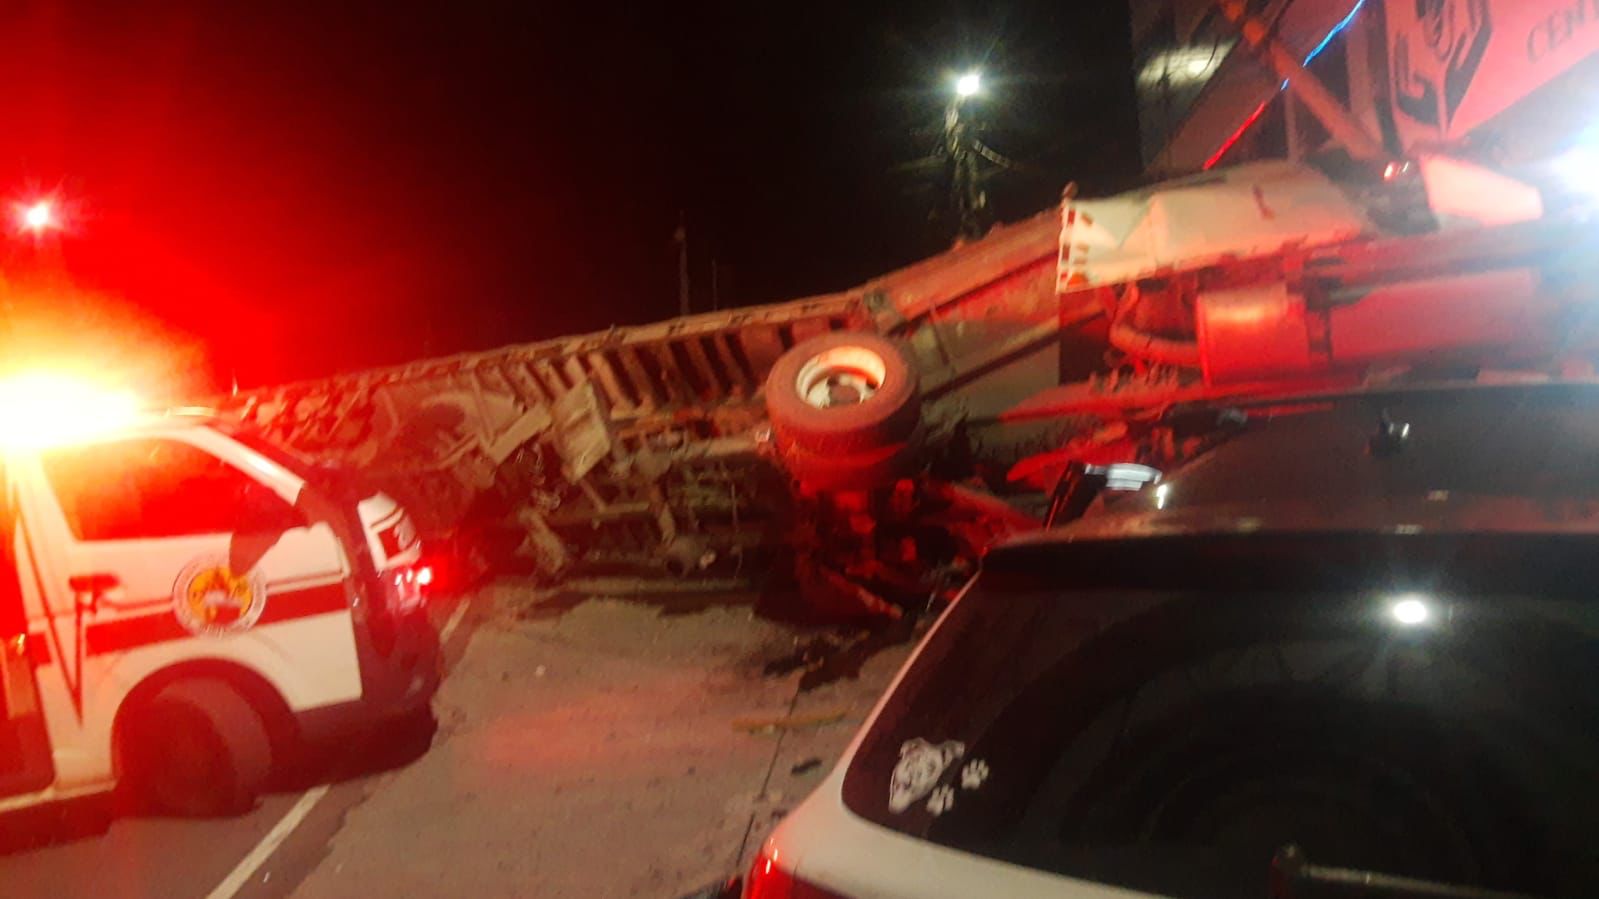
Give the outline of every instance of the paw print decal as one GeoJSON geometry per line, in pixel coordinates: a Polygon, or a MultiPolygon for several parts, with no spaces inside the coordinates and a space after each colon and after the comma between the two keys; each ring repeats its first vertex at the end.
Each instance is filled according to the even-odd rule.
{"type": "Polygon", "coordinates": [[[984,760],[978,759],[973,759],[963,766],[960,773],[961,786],[967,790],[976,790],[985,782],[990,773],[990,768],[984,760]]]}
{"type": "Polygon", "coordinates": [[[933,816],[940,816],[954,805],[955,791],[951,786],[943,785],[933,791],[927,802],[927,809],[933,816]]]}

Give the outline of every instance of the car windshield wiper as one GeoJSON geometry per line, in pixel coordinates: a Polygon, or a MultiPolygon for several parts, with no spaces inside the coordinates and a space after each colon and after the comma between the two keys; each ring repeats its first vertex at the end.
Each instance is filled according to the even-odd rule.
{"type": "Polygon", "coordinates": [[[1343,899],[1347,897],[1388,897],[1392,899],[1537,899],[1530,895],[1469,886],[1451,884],[1364,870],[1313,865],[1297,846],[1288,845],[1278,851],[1271,864],[1270,899],[1343,899]]]}

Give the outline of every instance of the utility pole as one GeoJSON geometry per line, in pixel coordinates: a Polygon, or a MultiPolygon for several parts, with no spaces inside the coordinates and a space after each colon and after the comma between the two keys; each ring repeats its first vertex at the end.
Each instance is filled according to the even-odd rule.
{"type": "Polygon", "coordinates": [[[964,240],[980,238],[986,231],[986,195],[979,182],[978,147],[969,122],[962,114],[965,101],[980,91],[980,80],[976,72],[960,76],[955,85],[955,92],[946,109],[944,125],[945,151],[951,161],[951,203],[956,215],[958,238],[964,240]]]}
{"type": "Polygon", "coordinates": [[[674,235],[674,239],[678,247],[679,315],[688,315],[690,311],[690,287],[688,241],[685,214],[680,209],[679,222],[674,235]]]}

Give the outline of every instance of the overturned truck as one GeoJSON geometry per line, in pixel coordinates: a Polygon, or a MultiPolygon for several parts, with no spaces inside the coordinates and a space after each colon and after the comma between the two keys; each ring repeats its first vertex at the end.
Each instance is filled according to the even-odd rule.
{"type": "Polygon", "coordinates": [[[769,576],[797,585],[818,611],[894,613],[938,598],[960,583],[992,540],[1084,512],[1102,486],[1139,488],[1214,439],[1228,399],[1355,387],[1375,379],[1483,377],[1507,366],[1531,374],[1589,371],[1596,339],[1587,294],[1594,257],[1586,207],[1546,210],[1532,187],[1482,192],[1479,179],[1500,177],[1454,160],[1426,157],[1402,165],[1255,163],[1102,200],[1080,200],[846,293],[450,358],[243,394],[228,400],[225,413],[303,451],[364,469],[411,506],[428,536],[470,547],[496,565],[523,565],[549,579],[596,571],[730,578],[769,576]]]}
{"type": "Polygon", "coordinates": [[[1096,308],[1064,313],[1055,293],[1058,217],[1048,214],[995,231],[988,238],[846,292],[442,359],[238,394],[223,401],[223,413],[305,453],[362,469],[417,511],[424,532],[502,565],[523,565],[550,579],[591,571],[727,578],[789,573],[818,606],[888,610],[925,598],[958,580],[994,536],[1037,524],[1036,509],[1007,495],[1005,473],[1013,460],[1050,440],[1049,427],[1017,430],[1000,420],[1006,408],[1060,380],[1062,328],[1100,314],[1096,308]]]}
{"type": "MultiPolygon", "coordinates": [[[[1584,146],[1559,109],[1577,86],[1599,83],[1599,42],[1574,49],[1570,61],[1518,75],[1508,31],[1474,31],[1485,72],[1500,65],[1511,85],[1477,131],[1398,128],[1416,110],[1369,87],[1406,75],[1386,58],[1435,34],[1432,12],[1399,4],[1266,3],[1272,22],[1232,2],[1181,4],[1189,30],[1220,29],[1236,39],[1187,123],[1220,130],[1235,113],[1243,122],[1195,174],[1103,200],[1066,196],[1060,207],[846,292],[246,392],[222,401],[222,413],[306,453],[363,469],[415,510],[426,536],[497,565],[520,565],[552,580],[591,570],[793,583],[818,611],[898,615],[954,590],[993,539],[1088,512],[1106,489],[1138,489],[1260,414],[1289,414],[1306,394],[1408,380],[1593,376],[1598,347],[1594,195],[1584,146]],[[1216,170],[1266,109],[1302,105],[1311,117],[1284,116],[1293,161],[1257,161],[1216,170]],[[1330,91],[1306,65],[1331,44],[1359,41],[1396,50],[1344,53],[1348,83],[1330,91]],[[1478,141],[1490,130],[1528,141],[1478,141]],[[1295,395],[1274,409],[1260,397],[1295,395]]],[[[1471,10],[1503,17],[1558,5],[1471,1],[1471,10]]]]}

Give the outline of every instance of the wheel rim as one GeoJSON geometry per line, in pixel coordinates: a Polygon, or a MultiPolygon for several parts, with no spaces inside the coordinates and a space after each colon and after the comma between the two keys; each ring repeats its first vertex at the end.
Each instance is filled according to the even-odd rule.
{"type": "Polygon", "coordinates": [[[809,359],[798,371],[795,386],[796,392],[807,405],[821,409],[864,404],[885,384],[887,366],[881,355],[864,347],[846,346],[826,350],[809,359]]]}

